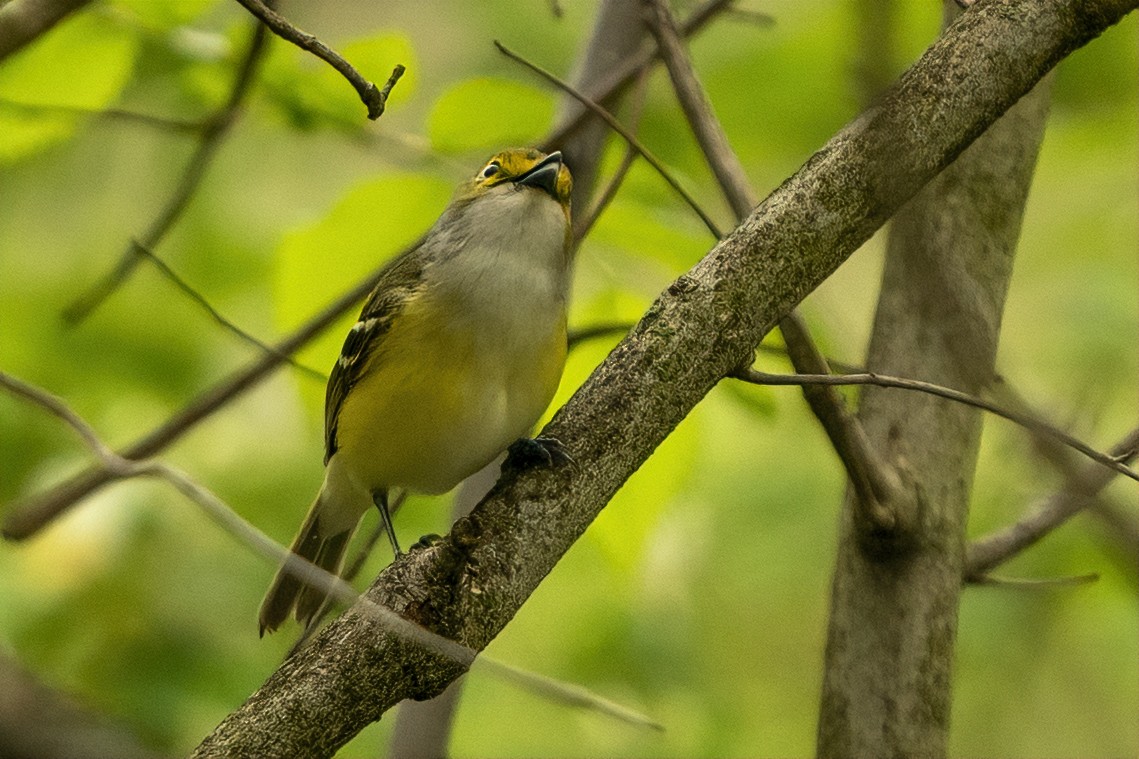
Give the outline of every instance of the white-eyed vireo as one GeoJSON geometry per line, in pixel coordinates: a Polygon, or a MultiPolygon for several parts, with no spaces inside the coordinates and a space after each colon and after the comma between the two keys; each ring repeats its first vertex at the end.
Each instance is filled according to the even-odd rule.
{"type": "MultiPolygon", "coordinates": [[[[345,549],[362,516],[373,503],[378,508],[395,552],[400,553],[387,507],[389,490],[397,487],[427,493],[443,493],[484,466],[532,428],[553,397],[562,375],[566,351],[566,311],[571,237],[570,216],[571,175],[558,152],[547,155],[529,148],[500,152],[463,185],[418,247],[393,260],[385,269],[346,339],[327,386],[325,417],[325,480],[290,550],[334,574],[339,571],[345,549]]],[[[260,632],[275,630],[292,613],[305,623],[320,609],[324,595],[283,570],[279,570],[260,608],[260,632]]]]}

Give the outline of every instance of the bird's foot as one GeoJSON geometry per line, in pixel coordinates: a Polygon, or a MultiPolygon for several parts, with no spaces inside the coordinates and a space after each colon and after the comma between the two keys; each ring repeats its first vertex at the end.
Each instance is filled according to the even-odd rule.
{"type": "Polygon", "coordinates": [[[549,466],[566,465],[576,466],[576,463],[564,445],[557,439],[550,437],[527,438],[523,437],[511,444],[507,451],[507,462],[519,468],[525,468],[537,465],[549,466]]]}

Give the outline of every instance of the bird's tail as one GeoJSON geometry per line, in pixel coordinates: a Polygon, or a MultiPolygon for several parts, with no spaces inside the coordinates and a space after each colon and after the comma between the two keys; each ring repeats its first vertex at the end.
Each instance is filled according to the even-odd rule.
{"type": "MultiPolygon", "coordinates": [[[[316,615],[327,596],[320,588],[306,583],[286,570],[283,565],[278,571],[260,607],[259,620],[261,635],[275,631],[287,618],[292,611],[299,622],[306,624],[316,615]]],[[[294,554],[333,574],[339,574],[344,554],[355,528],[351,528],[326,536],[321,534],[320,518],[324,505],[325,491],[321,492],[313,504],[290,549],[294,554]]]]}

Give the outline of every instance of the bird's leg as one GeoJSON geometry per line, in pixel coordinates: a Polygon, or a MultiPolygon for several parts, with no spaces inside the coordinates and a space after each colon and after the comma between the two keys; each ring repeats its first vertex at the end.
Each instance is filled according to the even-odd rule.
{"type": "Polygon", "coordinates": [[[388,507],[387,490],[378,490],[372,493],[373,502],[379,511],[382,522],[393,550],[395,558],[399,558],[403,553],[399,545],[394,528],[391,514],[388,507]]]}
{"type": "Polygon", "coordinates": [[[539,437],[533,438],[520,438],[510,445],[507,451],[507,462],[517,467],[522,468],[539,464],[549,466],[567,464],[574,465],[575,461],[561,442],[553,437],[539,437]]]}

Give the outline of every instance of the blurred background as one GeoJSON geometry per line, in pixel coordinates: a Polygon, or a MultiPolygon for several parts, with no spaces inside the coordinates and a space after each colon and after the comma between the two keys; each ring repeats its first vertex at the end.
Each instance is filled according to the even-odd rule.
{"type": "MultiPolygon", "coordinates": [[[[714,390],[622,490],[488,651],[500,660],[588,687],[663,722],[663,734],[541,699],[484,675],[468,677],[451,744],[455,756],[804,756],[812,753],[843,472],[797,391],[724,384],[714,390]]],[[[567,77],[593,26],[596,1],[392,2],[284,3],[282,13],[335,48],[378,83],[400,62],[408,67],[379,122],[368,123],[356,94],[331,68],[275,38],[241,114],[180,220],[154,251],[227,317],[266,341],[286,334],[426,229],[458,183],[502,146],[538,142],[554,123],[560,96],[494,50],[494,39],[567,77]]],[[[94,112],[111,108],[197,121],[223,104],[252,26],[244,9],[225,0],[100,0],[0,66],[0,368],[61,396],[114,446],[127,445],[256,355],[144,260],[127,283],[81,324],[68,327],[60,314],[112,268],[129,240],[142,234],[175,188],[196,145],[193,132],[94,112]]],[[[160,755],[184,754],[271,674],[293,641],[291,630],[258,640],[255,611],[274,568],[220,531],[199,510],[163,484],[135,481],[103,489],[26,543],[0,543],[0,656],[117,724],[160,755]]],[[[1137,28],[1131,18],[1059,65],[1050,120],[1031,195],[1004,324],[997,370],[1028,402],[1099,449],[1106,449],[1135,425],[1137,376],[1137,28]]],[[[1029,579],[1098,572],[1095,584],[1044,589],[969,588],[962,604],[950,753],[973,756],[1122,756],[1139,752],[1139,708],[1135,482],[1109,486],[1105,496],[1129,517],[1130,533],[1083,514],[1001,571],[1029,579]]],[[[875,19],[868,0],[748,1],[716,18],[691,44],[693,59],[758,192],[767,194],[867,105],[878,82],[902,72],[937,35],[942,11],[936,2],[896,2],[875,19]]],[[[272,537],[287,544],[322,479],[322,381],[287,367],[200,425],[164,453],[272,537]]],[[[646,165],[638,163],[579,253],[570,326],[635,321],[660,291],[711,247],[705,228],[646,165]]],[[[987,418],[969,525],[974,537],[1008,524],[1062,483],[1023,430],[987,418]]],[[[0,510],[57,483],[89,461],[73,434],[41,411],[0,392],[0,510]]],[[[882,244],[874,238],[804,303],[804,312],[828,356],[857,366],[862,360],[878,287],[882,244]]],[[[726,229],[731,219],[658,69],[651,78],[639,134],[726,229]]],[[[396,521],[403,542],[448,529],[449,498],[412,497],[396,521]]],[[[563,403],[615,343],[616,335],[575,348],[555,404],[563,403]]],[[[327,372],[353,315],[300,352],[300,362],[327,372]]],[[[361,733],[340,755],[375,756],[388,744],[391,716],[361,733]]],[[[391,557],[381,546],[360,579],[370,579],[391,557]]],[[[618,165],[624,146],[612,143],[602,173],[618,165]]],[[[778,359],[762,358],[765,369],[788,370],[778,359]]]]}

